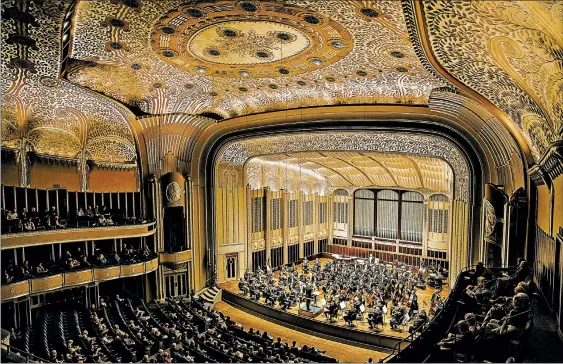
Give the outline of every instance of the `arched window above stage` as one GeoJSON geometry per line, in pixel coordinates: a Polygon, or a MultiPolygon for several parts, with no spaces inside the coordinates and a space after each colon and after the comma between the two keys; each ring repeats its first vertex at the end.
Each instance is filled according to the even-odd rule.
{"type": "Polygon", "coordinates": [[[354,205],[354,235],[367,236],[374,236],[375,220],[375,194],[372,190],[360,189],[354,193],[355,202],[354,205]]]}
{"type": "Polygon", "coordinates": [[[423,203],[424,199],[423,195],[417,192],[408,191],[401,194],[401,204],[400,239],[405,241],[422,242],[423,237],[424,215],[425,211],[423,203]]]}
{"type": "Polygon", "coordinates": [[[425,212],[423,195],[417,192],[409,191],[379,190],[361,189],[354,192],[354,235],[361,236],[374,236],[378,238],[398,240],[421,243],[423,239],[424,221],[425,212]]]}
{"type": "Polygon", "coordinates": [[[399,220],[399,193],[392,190],[381,190],[377,192],[376,215],[376,236],[380,238],[393,239],[398,239],[399,220]]]}

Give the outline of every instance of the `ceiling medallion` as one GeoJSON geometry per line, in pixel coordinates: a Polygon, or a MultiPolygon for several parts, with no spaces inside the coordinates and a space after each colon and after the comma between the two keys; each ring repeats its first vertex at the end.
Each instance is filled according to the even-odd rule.
{"type": "Polygon", "coordinates": [[[299,74],[330,65],[347,55],[353,49],[353,41],[349,32],[341,25],[324,16],[300,7],[283,5],[278,2],[242,0],[237,2],[222,0],[212,3],[202,3],[198,5],[183,6],[170,12],[155,25],[151,36],[153,49],[161,59],[173,66],[194,73],[202,73],[217,77],[245,77],[260,78],[299,74]]]}

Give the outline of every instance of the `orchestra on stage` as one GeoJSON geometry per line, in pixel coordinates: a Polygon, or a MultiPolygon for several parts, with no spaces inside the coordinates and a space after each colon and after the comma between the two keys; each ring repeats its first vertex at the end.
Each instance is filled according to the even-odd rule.
{"type": "Polygon", "coordinates": [[[247,271],[238,284],[240,293],[264,304],[284,310],[297,306],[300,310],[311,311],[315,308],[323,308],[324,318],[330,322],[344,322],[351,327],[358,321],[366,321],[370,330],[382,331],[386,321],[392,330],[401,332],[407,329],[411,332],[419,328],[432,319],[443,306],[441,292],[444,278],[447,277],[447,270],[440,267],[409,266],[396,261],[392,263],[384,262],[370,255],[369,259],[361,259],[337,254],[323,264],[318,258],[312,263],[305,258],[302,263],[300,272],[294,263],[290,267],[282,266],[277,277],[267,264],[265,270],[259,268],[254,272],[247,271]],[[428,312],[419,306],[417,290],[424,290],[428,286],[436,289],[430,300],[428,312]]]}

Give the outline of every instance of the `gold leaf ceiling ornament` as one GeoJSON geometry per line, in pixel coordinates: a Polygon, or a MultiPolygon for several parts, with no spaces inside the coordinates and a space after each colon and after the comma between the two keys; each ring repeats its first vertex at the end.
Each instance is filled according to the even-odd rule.
{"type": "Polygon", "coordinates": [[[64,80],[59,80],[63,45],[62,32],[69,29],[73,12],[73,1],[45,0],[40,5],[29,1],[7,1],[2,3],[2,54],[0,88],[3,94],[2,111],[2,147],[18,151],[34,152],[41,155],[79,159],[85,156],[90,160],[101,162],[131,163],[136,161],[136,149],[129,123],[133,115],[126,109],[114,101],[64,80]]]}
{"type": "Polygon", "coordinates": [[[151,45],[160,58],[171,65],[192,73],[210,75],[214,77],[253,77],[272,78],[291,74],[295,75],[324,67],[341,59],[353,49],[351,36],[346,29],[328,17],[304,8],[271,1],[252,1],[248,0],[232,1],[223,1],[210,3],[188,4],[171,11],[154,25],[151,37],[151,45]]]}
{"type": "Polygon", "coordinates": [[[423,1],[424,12],[432,49],[440,64],[452,75],[487,98],[507,114],[522,132],[528,143],[536,160],[540,157],[563,130],[563,56],[563,1],[462,1],[453,3],[445,0],[423,1]]]}
{"type": "MultiPolygon", "coordinates": [[[[232,176],[234,170],[239,178],[234,185],[243,186],[247,182],[242,180],[247,165],[252,165],[252,184],[262,186],[265,179],[258,169],[261,162],[267,161],[267,165],[278,164],[281,173],[289,179],[286,183],[281,177],[277,187],[286,186],[296,186],[295,173],[288,173],[281,171],[284,165],[292,165],[293,169],[301,168],[324,178],[327,182],[323,188],[376,186],[415,189],[423,191],[440,191],[453,194],[454,198],[464,201],[469,200],[469,167],[460,150],[451,142],[441,137],[414,133],[390,132],[307,132],[250,138],[229,143],[222,147],[218,154],[216,168],[216,184],[220,186],[228,186],[224,178],[226,170],[230,171],[227,176],[232,176]],[[259,159],[253,164],[254,157],[259,159]]],[[[267,172],[270,168],[265,168],[264,176],[267,172]]]]}
{"type": "Polygon", "coordinates": [[[322,194],[327,188],[353,188],[368,187],[391,188],[417,190],[424,193],[444,193],[451,196],[453,188],[453,173],[451,167],[444,160],[425,156],[394,153],[360,152],[345,152],[341,151],[321,152],[311,151],[268,155],[252,158],[246,164],[246,182],[256,189],[267,187],[277,190],[283,189],[294,191],[299,178],[306,180],[308,186],[312,186],[314,182],[320,182],[315,185],[323,190],[313,191],[322,194]],[[264,178],[269,174],[275,174],[281,176],[276,179],[264,178]],[[290,185],[285,186],[284,181],[291,181],[290,185]]]}
{"type": "Polygon", "coordinates": [[[74,67],[66,73],[69,80],[152,114],[176,113],[195,114],[210,112],[226,117],[291,108],[349,103],[426,104],[431,90],[446,84],[429,73],[420,63],[408,38],[400,1],[363,1],[349,0],[225,1],[189,3],[179,0],[159,1],[147,0],[134,9],[119,1],[78,1],[73,27],[71,57],[79,61],[95,59],[97,65],[92,67],[74,67]],[[225,37],[232,37],[239,45],[246,44],[251,51],[238,51],[236,46],[226,46],[225,37]],[[118,26],[107,26],[107,17],[128,23],[128,32],[118,26]],[[256,77],[256,72],[276,71],[268,77],[256,77]],[[156,82],[167,86],[156,90],[152,87],[156,82]],[[279,73],[281,67],[288,68],[289,74],[279,73]],[[184,29],[185,24],[194,24],[194,29],[184,29]],[[218,20],[216,14],[222,14],[227,18],[218,20]],[[106,49],[108,42],[118,48],[106,49]],[[108,68],[120,68],[112,73],[108,68]]]}

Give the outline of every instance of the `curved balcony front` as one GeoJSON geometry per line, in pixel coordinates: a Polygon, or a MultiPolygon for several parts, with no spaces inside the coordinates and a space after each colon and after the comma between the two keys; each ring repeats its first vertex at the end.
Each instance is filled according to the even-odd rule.
{"type": "Polygon", "coordinates": [[[166,265],[175,265],[185,263],[192,260],[192,250],[186,250],[178,252],[163,252],[159,253],[160,259],[160,263],[166,265]]]}
{"type": "Polygon", "coordinates": [[[38,230],[30,232],[16,233],[2,235],[2,250],[48,244],[73,242],[78,241],[91,241],[112,239],[142,237],[153,235],[156,231],[156,222],[150,222],[143,224],[124,225],[84,228],[71,228],[47,230],[38,230]]]}
{"type": "Polygon", "coordinates": [[[95,282],[100,282],[146,274],[158,269],[159,258],[155,257],[148,261],[116,266],[98,267],[87,269],[60,273],[7,284],[1,285],[1,301],[11,300],[31,294],[35,294],[48,292],[63,288],[73,287],[95,282]]]}

